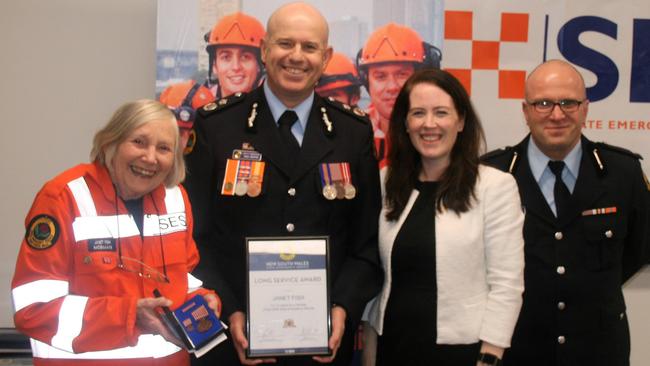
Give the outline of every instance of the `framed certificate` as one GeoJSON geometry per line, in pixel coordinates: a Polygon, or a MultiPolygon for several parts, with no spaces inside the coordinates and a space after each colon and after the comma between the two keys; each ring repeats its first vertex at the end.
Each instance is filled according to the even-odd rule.
{"type": "Polygon", "coordinates": [[[247,351],[247,357],[289,356],[300,355],[331,355],[328,345],[331,329],[328,269],[329,264],[328,251],[328,237],[246,237],[247,259],[247,332],[249,344],[247,351]]]}

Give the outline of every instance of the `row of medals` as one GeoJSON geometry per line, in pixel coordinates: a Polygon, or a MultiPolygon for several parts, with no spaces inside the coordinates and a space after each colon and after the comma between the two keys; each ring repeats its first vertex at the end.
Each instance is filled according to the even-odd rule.
{"type": "Polygon", "coordinates": [[[250,197],[256,197],[260,195],[261,191],[261,185],[257,179],[252,179],[247,182],[246,180],[242,180],[238,181],[235,185],[234,190],[235,195],[239,196],[243,196],[247,195],[250,197]]]}
{"type": "Polygon", "coordinates": [[[337,181],[332,184],[327,184],[323,187],[322,192],[324,197],[329,200],[340,199],[353,199],[356,195],[356,188],[352,184],[348,182],[337,181]]]}

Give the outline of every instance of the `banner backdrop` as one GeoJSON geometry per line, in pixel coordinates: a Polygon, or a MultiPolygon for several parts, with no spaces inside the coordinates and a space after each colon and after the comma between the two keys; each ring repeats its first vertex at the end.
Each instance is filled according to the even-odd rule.
{"type": "MultiPolygon", "coordinates": [[[[590,104],[589,116],[584,133],[594,140],[601,140],[624,147],[650,158],[650,147],[647,143],[650,133],[650,8],[645,0],[627,0],[623,3],[602,0],[540,1],[493,0],[489,1],[454,0],[441,1],[427,0],[323,0],[310,2],[320,10],[330,23],[330,44],[354,66],[359,51],[370,42],[374,32],[391,22],[415,31],[417,40],[441,50],[441,67],[454,73],[468,89],[486,129],[488,150],[518,142],[527,132],[521,109],[524,79],[536,65],[548,59],[564,59],[574,64],[584,75],[590,104]]],[[[207,81],[211,62],[207,50],[208,42],[206,36],[223,17],[239,11],[256,19],[263,27],[274,9],[288,1],[206,0],[180,1],[158,0],[157,95],[167,86],[191,79],[203,83],[207,81]]],[[[359,106],[369,112],[381,139],[381,113],[389,113],[392,102],[383,109],[379,98],[391,99],[385,95],[371,100],[366,87],[361,87],[359,106]]],[[[410,46],[400,43],[398,28],[395,39],[370,51],[382,53],[410,46]]],[[[232,28],[224,30],[226,37],[246,30],[232,28]]],[[[401,86],[400,75],[391,73],[397,86],[401,86]]],[[[216,97],[224,96],[208,81],[216,97]]],[[[650,163],[644,161],[644,170],[650,169],[650,163]]],[[[384,92],[396,95],[396,89],[384,92]]]]}
{"type": "Polygon", "coordinates": [[[645,156],[644,168],[646,172],[650,169],[650,138],[650,6],[644,0],[630,0],[623,2],[583,0],[559,1],[476,1],[450,0],[445,3],[445,27],[443,68],[451,70],[464,81],[469,90],[486,128],[488,146],[492,148],[514,144],[528,131],[521,110],[524,78],[537,64],[549,59],[564,59],[574,64],[582,73],[586,81],[589,104],[588,121],[583,131],[589,138],[628,148],[645,156]]]}
{"type": "MultiPolygon", "coordinates": [[[[604,0],[549,0],[531,1],[509,0],[444,0],[314,0],[309,2],[318,8],[330,23],[330,42],[336,54],[316,90],[323,95],[335,97],[345,103],[359,106],[369,114],[375,130],[375,141],[379,156],[384,156],[387,148],[384,143],[387,120],[400,87],[415,69],[422,67],[442,67],[459,78],[470,94],[485,128],[488,150],[518,143],[528,132],[522,113],[525,78],[535,66],[548,59],[564,59],[575,65],[585,78],[589,103],[588,119],[582,131],[591,139],[624,147],[645,156],[644,171],[650,171],[650,10],[647,0],[608,1],[604,0]]],[[[264,70],[259,57],[259,42],[269,15],[285,1],[209,0],[158,0],[157,96],[166,88],[179,87],[173,107],[197,108],[205,102],[205,92],[218,99],[240,91],[249,91],[264,79],[264,70]],[[193,80],[206,88],[191,88],[193,80]]]]}

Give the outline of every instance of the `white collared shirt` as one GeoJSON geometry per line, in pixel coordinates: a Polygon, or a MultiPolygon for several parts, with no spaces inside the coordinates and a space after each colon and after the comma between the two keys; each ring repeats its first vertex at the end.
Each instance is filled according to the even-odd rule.
{"type": "MultiPolygon", "coordinates": [[[[553,213],[557,216],[556,207],[554,197],[554,192],[555,176],[548,166],[548,163],[551,159],[542,152],[531,137],[529,140],[527,155],[531,171],[535,180],[538,184],[547,202],[553,213]]],[[[582,153],[582,142],[580,141],[569,153],[563,160],[565,163],[565,167],[562,172],[562,180],[572,194],[577,180],[582,153]]]]}
{"type": "Polygon", "coordinates": [[[291,129],[291,131],[301,147],[302,143],[306,126],[314,99],[314,91],[302,102],[293,108],[287,108],[272,91],[266,82],[263,85],[264,93],[276,125],[278,124],[278,121],[282,115],[287,109],[292,110],[297,113],[299,123],[294,123],[291,129]]]}

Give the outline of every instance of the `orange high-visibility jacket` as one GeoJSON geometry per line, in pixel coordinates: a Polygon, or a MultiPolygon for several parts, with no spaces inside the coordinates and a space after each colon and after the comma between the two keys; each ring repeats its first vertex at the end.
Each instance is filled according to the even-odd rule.
{"type": "Polygon", "coordinates": [[[192,235],[193,220],[187,195],[182,187],[167,188],[160,186],[143,197],[143,228],[141,233],[122,200],[118,198],[107,169],[100,163],[78,165],[46,183],[37,196],[25,221],[27,232],[21,246],[12,283],[12,294],[15,310],[15,323],[18,330],[30,336],[35,365],[81,364],[96,365],[105,360],[111,364],[135,365],[156,360],[153,364],[169,365],[188,362],[187,353],[158,335],[141,334],[136,325],[136,301],[141,298],[153,296],[154,288],[173,301],[173,309],[197,293],[205,294],[201,281],[189,274],[200,260],[192,235]],[[118,267],[120,250],[123,260],[136,259],[154,270],[133,271],[133,260],[127,270],[118,267]],[[147,276],[148,272],[161,273],[165,270],[170,283],[161,282],[147,276]]]}
{"type": "Polygon", "coordinates": [[[381,169],[388,165],[387,157],[388,155],[388,138],[387,134],[379,128],[379,114],[378,110],[373,106],[375,105],[370,104],[366,111],[373,125],[374,137],[374,141],[376,152],[376,156],[379,163],[379,168],[381,169]]]}

